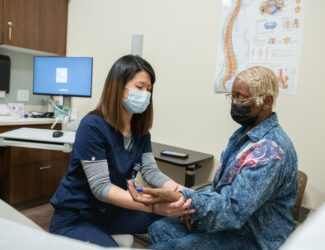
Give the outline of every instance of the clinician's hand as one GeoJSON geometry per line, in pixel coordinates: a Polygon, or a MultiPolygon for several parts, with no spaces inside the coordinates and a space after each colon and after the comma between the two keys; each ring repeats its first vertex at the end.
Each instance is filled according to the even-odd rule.
{"type": "Polygon", "coordinates": [[[129,182],[129,191],[134,201],[142,203],[146,205],[152,205],[153,212],[165,216],[179,216],[196,212],[194,209],[188,209],[191,204],[192,200],[188,199],[185,203],[185,198],[183,194],[172,190],[160,189],[142,188],[142,192],[137,192],[132,182],[129,182]]]}
{"type": "Polygon", "coordinates": [[[159,188],[140,188],[139,193],[135,188],[135,187],[132,182],[128,181],[128,188],[131,195],[134,201],[136,201],[146,205],[150,205],[160,203],[169,203],[177,201],[182,197],[185,197],[182,193],[174,191],[174,190],[159,188]]]}

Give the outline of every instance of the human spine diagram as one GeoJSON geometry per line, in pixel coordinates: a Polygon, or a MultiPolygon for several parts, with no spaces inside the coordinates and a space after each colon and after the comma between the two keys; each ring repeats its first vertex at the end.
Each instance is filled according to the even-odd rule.
{"type": "Polygon", "coordinates": [[[288,87],[287,82],[289,78],[287,74],[286,76],[285,73],[282,68],[280,70],[279,68],[279,73],[278,78],[280,87],[283,89],[287,89],[288,87]]]}
{"type": "Polygon", "coordinates": [[[225,64],[226,64],[225,75],[222,81],[223,88],[226,89],[226,81],[230,80],[236,73],[237,65],[233,45],[232,36],[233,26],[241,7],[241,0],[237,0],[236,4],[229,20],[226,26],[226,29],[224,39],[224,44],[225,64]]]}
{"type": "Polygon", "coordinates": [[[295,95],[297,93],[298,79],[304,20],[305,4],[306,0],[222,0],[222,6],[221,19],[217,47],[216,67],[214,81],[214,89],[216,93],[226,93],[231,91],[236,75],[240,72],[257,65],[264,66],[271,69],[276,73],[280,88],[280,92],[283,94],[295,95]]]}

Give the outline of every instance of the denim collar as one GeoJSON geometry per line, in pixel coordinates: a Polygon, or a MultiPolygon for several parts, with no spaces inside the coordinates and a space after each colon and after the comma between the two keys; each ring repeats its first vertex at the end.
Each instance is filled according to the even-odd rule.
{"type": "Polygon", "coordinates": [[[268,118],[260,123],[255,127],[249,131],[248,130],[247,135],[251,140],[256,142],[261,140],[274,126],[278,125],[278,118],[276,112],[272,112],[274,113],[268,118]]]}

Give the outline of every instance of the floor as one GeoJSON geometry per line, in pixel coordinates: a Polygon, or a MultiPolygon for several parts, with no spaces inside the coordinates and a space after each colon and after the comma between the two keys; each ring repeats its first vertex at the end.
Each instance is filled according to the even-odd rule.
{"type": "MultiPolygon", "coordinates": [[[[54,211],[53,207],[48,203],[43,204],[39,205],[29,208],[21,209],[20,212],[22,213],[33,221],[46,231],[49,231],[49,227],[51,218],[54,211]]],[[[148,247],[149,246],[148,242],[144,241],[141,236],[137,237],[134,237],[134,242],[132,247],[137,248],[144,249],[148,247]]]]}
{"type": "Polygon", "coordinates": [[[49,231],[49,227],[51,218],[54,211],[53,207],[48,203],[44,204],[29,208],[21,210],[19,211],[22,213],[33,221],[46,231],[49,231]]]}

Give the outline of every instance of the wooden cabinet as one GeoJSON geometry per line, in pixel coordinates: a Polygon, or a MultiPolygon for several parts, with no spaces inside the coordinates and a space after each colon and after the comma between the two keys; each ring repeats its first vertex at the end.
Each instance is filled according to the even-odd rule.
{"type": "Polygon", "coordinates": [[[2,43],[3,39],[3,33],[2,35],[3,31],[3,14],[1,13],[5,13],[3,11],[3,2],[4,4],[3,0],[0,0],[0,44],[2,43]]]}
{"type": "MultiPolygon", "coordinates": [[[[57,151],[36,149],[17,147],[5,147],[0,149],[0,198],[13,205],[21,204],[31,202],[47,199],[54,194],[61,180],[68,168],[70,154],[57,151]]],[[[2,126],[0,132],[8,131],[17,128],[16,126],[2,126]]],[[[44,128],[48,129],[50,125],[35,125],[31,126],[23,126],[25,127],[44,128]]]]}
{"type": "Polygon", "coordinates": [[[2,16],[1,21],[3,22],[1,26],[2,31],[0,41],[4,44],[29,49],[52,53],[62,55],[66,55],[67,12],[68,14],[68,0],[0,0],[0,12],[2,16]]]}
{"type": "MultiPolygon", "coordinates": [[[[28,163],[17,165],[12,165],[11,176],[11,191],[10,204],[16,204],[28,201],[33,201],[39,199],[45,199],[53,195],[66,171],[68,166],[68,157],[63,159],[53,160],[28,163]]],[[[29,152],[29,149],[25,150],[29,152]]]]}

